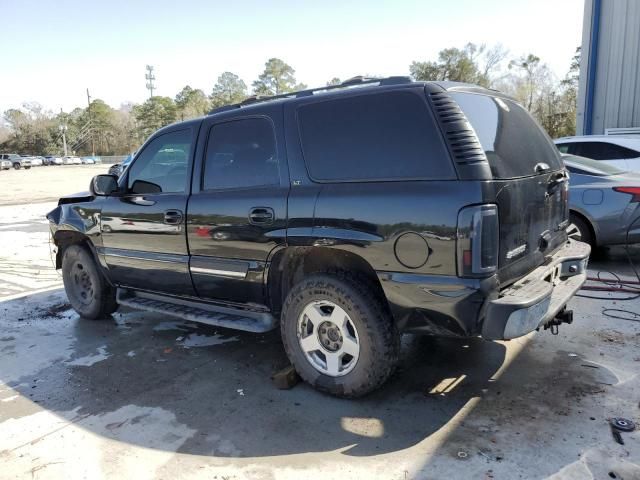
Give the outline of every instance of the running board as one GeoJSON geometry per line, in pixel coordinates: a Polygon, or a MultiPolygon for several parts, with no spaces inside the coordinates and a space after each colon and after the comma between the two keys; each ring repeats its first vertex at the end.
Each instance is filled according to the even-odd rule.
{"type": "Polygon", "coordinates": [[[126,289],[117,288],[117,300],[118,304],[137,309],[169,315],[186,320],[210,325],[256,333],[263,333],[275,329],[278,322],[270,313],[230,308],[198,301],[181,299],[173,297],[126,289]]]}

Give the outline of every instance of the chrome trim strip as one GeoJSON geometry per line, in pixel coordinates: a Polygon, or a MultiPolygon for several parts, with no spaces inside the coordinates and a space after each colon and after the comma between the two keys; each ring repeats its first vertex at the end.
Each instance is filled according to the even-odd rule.
{"type": "Polygon", "coordinates": [[[143,252],[134,250],[116,249],[102,247],[96,249],[99,254],[109,257],[124,258],[134,260],[155,262],[164,263],[181,263],[183,264],[188,263],[188,258],[186,255],[157,253],[153,252],[143,252]]]}
{"type": "MultiPolygon", "coordinates": [[[[157,258],[139,257],[141,256],[126,255],[110,253],[106,253],[103,255],[110,257],[114,257],[131,259],[136,260],[148,261],[164,263],[176,263],[176,260],[166,260],[157,258]]],[[[180,263],[186,263],[185,261],[180,263]]]]}
{"type": "Polygon", "coordinates": [[[244,279],[246,276],[246,272],[242,272],[225,270],[213,269],[197,267],[190,267],[191,273],[198,273],[208,275],[220,276],[236,278],[240,278],[244,279]]]}

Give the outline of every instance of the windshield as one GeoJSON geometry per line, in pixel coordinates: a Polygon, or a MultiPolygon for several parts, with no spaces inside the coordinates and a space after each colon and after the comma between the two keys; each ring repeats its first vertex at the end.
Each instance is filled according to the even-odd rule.
{"type": "Polygon", "coordinates": [[[566,163],[568,168],[576,173],[581,173],[589,175],[608,176],[626,173],[627,172],[604,162],[591,159],[574,155],[562,155],[562,159],[566,163]]]}

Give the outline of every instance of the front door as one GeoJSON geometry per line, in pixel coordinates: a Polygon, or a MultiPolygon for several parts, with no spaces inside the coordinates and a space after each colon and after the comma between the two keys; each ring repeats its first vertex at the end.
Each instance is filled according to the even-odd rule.
{"type": "Polygon", "coordinates": [[[101,230],[104,243],[100,251],[109,270],[110,279],[116,284],[140,289],[186,295],[194,295],[188,267],[189,260],[185,227],[188,188],[196,131],[192,128],[177,127],[178,129],[161,134],[146,143],[120,181],[122,193],[105,199],[101,217],[101,230]]]}
{"type": "Polygon", "coordinates": [[[275,128],[282,119],[281,105],[263,108],[263,114],[220,120],[211,119],[202,124],[187,220],[188,239],[191,256],[191,274],[196,291],[201,298],[241,305],[265,305],[263,276],[270,252],[286,242],[287,197],[289,189],[288,174],[284,160],[284,139],[277,137],[275,128]]]}

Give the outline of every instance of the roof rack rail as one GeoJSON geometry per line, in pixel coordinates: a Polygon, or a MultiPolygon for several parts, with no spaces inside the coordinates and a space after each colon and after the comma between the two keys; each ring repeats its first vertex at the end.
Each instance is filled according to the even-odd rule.
{"type": "Polygon", "coordinates": [[[275,95],[253,95],[238,103],[219,107],[209,112],[209,115],[231,110],[258,103],[280,99],[291,98],[300,98],[313,95],[315,93],[345,88],[360,85],[378,84],[382,86],[412,83],[411,78],[406,76],[394,76],[383,78],[356,76],[343,81],[339,84],[302,90],[275,95]]]}

